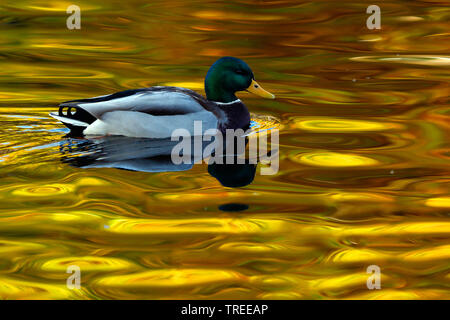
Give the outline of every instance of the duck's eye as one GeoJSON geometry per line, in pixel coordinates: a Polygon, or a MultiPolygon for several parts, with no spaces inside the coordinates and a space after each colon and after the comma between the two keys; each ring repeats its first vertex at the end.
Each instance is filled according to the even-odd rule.
{"type": "Polygon", "coordinates": [[[244,74],[244,71],[239,69],[234,71],[238,74],[244,74]]]}

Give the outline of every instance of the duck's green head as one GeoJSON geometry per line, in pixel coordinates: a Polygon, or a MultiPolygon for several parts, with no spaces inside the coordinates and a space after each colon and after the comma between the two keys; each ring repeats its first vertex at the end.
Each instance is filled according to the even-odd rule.
{"type": "Polygon", "coordinates": [[[254,79],[253,73],[249,66],[243,61],[237,58],[231,57],[222,57],[211,66],[205,78],[205,89],[208,100],[219,102],[230,102],[237,99],[235,95],[236,92],[246,90],[262,97],[272,99],[276,96],[264,90],[254,79]]]}

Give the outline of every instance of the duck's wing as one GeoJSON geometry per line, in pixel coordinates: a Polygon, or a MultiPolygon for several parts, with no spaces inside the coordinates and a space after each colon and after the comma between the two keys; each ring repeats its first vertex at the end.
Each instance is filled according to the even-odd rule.
{"type": "Polygon", "coordinates": [[[182,115],[204,111],[209,108],[210,103],[202,96],[192,90],[176,87],[152,87],[150,88],[128,90],[108,95],[85,99],[67,101],[60,105],[58,113],[51,113],[50,115],[64,123],[70,128],[75,127],[87,127],[95,121],[107,113],[115,111],[131,111],[140,112],[155,116],[166,115],[182,115]]]}
{"type": "Polygon", "coordinates": [[[105,112],[101,119],[98,119],[84,129],[82,134],[92,136],[117,135],[140,138],[153,138],[158,139],[169,138],[173,136],[178,137],[189,135],[194,136],[205,134],[207,130],[217,128],[218,120],[213,113],[205,110],[185,114],[167,115],[152,115],[147,113],[131,111],[118,111],[105,112]]]}

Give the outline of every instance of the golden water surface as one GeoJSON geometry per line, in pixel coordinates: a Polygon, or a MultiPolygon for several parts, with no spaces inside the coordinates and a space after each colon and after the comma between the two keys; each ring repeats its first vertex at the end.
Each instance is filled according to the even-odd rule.
{"type": "Polygon", "coordinates": [[[450,223],[450,186],[449,27],[450,13],[448,1],[280,1],[82,0],[1,0],[0,15],[0,298],[16,299],[449,299],[450,223]],[[180,85],[202,93],[205,73],[216,59],[224,55],[240,57],[251,66],[258,82],[278,99],[265,101],[246,93],[239,94],[259,124],[280,129],[280,168],[275,175],[261,175],[258,167],[253,183],[239,188],[225,187],[208,172],[206,164],[195,164],[191,170],[155,173],[105,168],[80,168],[64,161],[67,129],[48,115],[61,101],[102,95],[122,90],[157,85],[180,85]],[[366,26],[366,7],[372,3],[381,6],[381,30],[370,30],[366,26]],[[81,7],[81,30],[66,29],[67,7],[73,3],[81,7]],[[367,290],[367,266],[378,265],[381,270],[381,290],[367,290]],[[70,289],[65,285],[70,264],[81,267],[81,289],[70,289]]]}

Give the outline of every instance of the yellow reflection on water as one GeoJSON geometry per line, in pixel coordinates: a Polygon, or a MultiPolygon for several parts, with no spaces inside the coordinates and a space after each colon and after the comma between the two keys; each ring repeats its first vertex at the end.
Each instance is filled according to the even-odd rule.
{"type": "Polygon", "coordinates": [[[299,157],[293,159],[298,159],[299,162],[306,164],[315,166],[334,167],[349,167],[366,166],[370,166],[377,165],[379,162],[373,159],[366,157],[357,155],[349,154],[344,154],[333,152],[316,152],[312,153],[303,154],[299,157]]]}
{"type": "Polygon", "coordinates": [[[51,272],[62,276],[62,274],[66,272],[68,267],[74,265],[78,266],[83,272],[100,272],[105,273],[112,272],[120,270],[124,270],[129,271],[135,268],[133,264],[127,261],[120,259],[108,257],[100,257],[93,256],[89,257],[79,257],[61,258],[57,259],[49,260],[42,264],[40,268],[41,272],[51,272]]]}
{"type": "Polygon", "coordinates": [[[449,208],[450,206],[450,197],[438,197],[436,198],[431,198],[426,200],[425,204],[428,206],[432,207],[449,208]]]}
{"type": "Polygon", "coordinates": [[[351,132],[374,131],[379,131],[391,129],[399,126],[391,123],[382,123],[378,122],[357,120],[345,119],[336,119],[328,118],[323,117],[323,118],[307,120],[296,119],[294,126],[300,129],[309,131],[318,132],[351,132]]]}
{"type": "Polygon", "coordinates": [[[264,1],[240,0],[231,3],[212,1],[81,1],[81,30],[68,30],[66,25],[68,1],[40,1],[4,0],[1,4],[0,69],[0,299],[449,299],[450,174],[450,109],[448,105],[448,4],[442,1],[418,2],[406,12],[404,1],[384,2],[381,31],[365,29],[366,4],[349,1],[264,1]],[[253,118],[250,139],[268,135],[273,128],[280,131],[279,170],[273,176],[256,174],[252,183],[240,188],[225,187],[208,172],[207,164],[197,164],[187,171],[153,173],[107,168],[80,168],[64,162],[66,158],[81,158],[83,152],[103,151],[98,143],[90,148],[66,137],[67,129],[47,115],[63,101],[103,95],[123,90],[156,85],[182,86],[204,94],[203,80],[210,65],[220,56],[238,56],[250,65],[258,82],[278,97],[268,101],[240,91],[237,95],[248,107],[253,118]],[[372,264],[380,265],[382,290],[368,290],[366,267],[372,264]],[[68,265],[81,267],[81,288],[72,290],[66,287],[68,265]]]}

